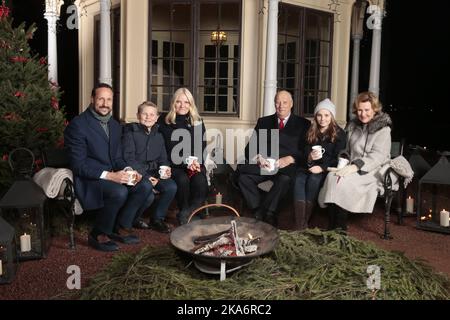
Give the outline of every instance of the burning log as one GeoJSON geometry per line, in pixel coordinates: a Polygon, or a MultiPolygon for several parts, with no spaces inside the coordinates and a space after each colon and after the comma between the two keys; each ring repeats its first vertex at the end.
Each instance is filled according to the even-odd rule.
{"type": "Polygon", "coordinates": [[[236,220],[231,220],[231,228],[214,234],[198,237],[192,240],[195,244],[200,245],[191,250],[196,254],[200,254],[208,256],[226,257],[231,256],[244,256],[247,254],[256,252],[258,248],[257,244],[260,240],[260,238],[255,238],[249,233],[249,239],[241,239],[238,234],[236,220]]]}

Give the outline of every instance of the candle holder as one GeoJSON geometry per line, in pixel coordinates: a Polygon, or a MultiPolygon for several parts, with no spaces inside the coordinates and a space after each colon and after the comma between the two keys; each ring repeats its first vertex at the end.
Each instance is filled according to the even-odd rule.
{"type": "Polygon", "coordinates": [[[436,165],[434,166],[420,179],[418,189],[417,222],[416,227],[419,229],[443,233],[450,234],[450,228],[446,226],[441,226],[441,220],[440,213],[445,207],[449,208],[448,204],[449,199],[444,196],[449,194],[450,188],[450,164],[446,157],[450,155],[450,152],[444,152],[436,165]],[[427,203],[424,197],[424,193],[426,186],[429,189],[431,201],[427,203]],[[431,209],[429,206],[431,203],[431,209]]]}
{"type": "Polygon", "coordinates": [[[0,201],[0,215],[15,228],[15,241],[17,244],[17,256],[19,260],[27,260],[45,258],[49,249],[50,241],[50,232],[49,213],[46,207],[46,202],[47,198],[41,188],[32,181],[27,179],[15,181],[11,187],[0,201]],[[25,242],[21,236],[26,235],[30,246],[29,250],[23,247],[25,242]]]}
{"type": "Polygon", "coordinates": [[[18,264],[16,253],[16,248],[15,235],[14,228],[2,218],[0,216],[0,284],[4,284],[11,283],[16,275],[18,264]]]}

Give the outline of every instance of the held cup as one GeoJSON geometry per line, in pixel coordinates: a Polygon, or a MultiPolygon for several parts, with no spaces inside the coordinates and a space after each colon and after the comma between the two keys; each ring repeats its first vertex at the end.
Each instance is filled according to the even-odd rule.
{"type": "Polygon", "coordinates": [[[340,169],[348,165],[349,161],[349,160],[345,158],[340,157],[339,156],[338,161],[337,169],[340,169]]]}
{"type": "Polygon", "coordinates": [[[320,145],[316,145],[312,147],[312,151],[316,151],[313,153],[316,155],[312,156],[313,160],[317,160],[321,159],[326,150],[320,145]]]}
{"type": "Polygon", "coordinates": [[[185,159],[185,163],[188,167],[191,166],[194,161],[198,161],[198,157],[192,156],[190,156],[185,159]]]}
{"type": "Polygon", "coordinates": [[[159,173],[158,171],[160,178],[161,179],[166,179],[170,178],[168,176],[168,171],[169,167],[164,165],[159,167],[159,173]]]}
{"type": "Polygon", "coordinates": [[[267,170],[270,171],[274,171],[275,169],[276,159],[271,158],[267,158],[269,159],[266,159],[268,166],[267,170]]]}
{"type": "Polygon", "coordinates": [[[131,171],[126,171],[126,172],[128,175],[128,180],[127,185],[132,186],[134,186],[136,183],[137,175],[135,171],[133,171],[129,170],[131,171]]]}

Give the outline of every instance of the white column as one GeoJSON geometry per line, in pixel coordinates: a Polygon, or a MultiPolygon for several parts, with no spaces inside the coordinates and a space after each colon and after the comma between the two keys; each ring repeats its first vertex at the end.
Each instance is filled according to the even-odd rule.
{"type": "Polygon", "coordinates": [[[264,105],[263,114],[264,116],[272,114],[275,112],[274,104],[274,100],[277,88],[277,54],[278,40],[277,42],[278,34],[278,0],[269,0],[268,13],[268,26],[266,48],[266,66],[265,71],[264,94],[264,105]]]}
{"type": "Polygon", "coordinates": [[[352,35],[353,45],[352,67],[351,82],[351,91],[349,104],[348,115],[349,119],[352,119],[354,117],[353,110],[353,104],[358,94],[359,88],[359,79],[360,57],[360,42],[362,38],[362,35],[352,35]]]}
{"type": "Polygon", "coordinates": [[[58,76],[57,53],[57,45],[56,28],[56,24],[59,19],[60,9],[63,3],[63,0],[46,0],[46,7],[44,17],[48,22],[48,80],[58,85],[58,76]]]}
{"type": "Polygon", "coordinates": [[[99,60],[100,64],[99,81],[100,83],[104,83],[112,85],[111,58],[111,26],[110,13],[111,5],[110,0],[100,0],[100,55],[99,60]]]}
{"type": "Polygon", "coordinates": [[[372,39],[371,64],[370,68],[369,87],[369,91],[374,92],[378,97],[379,93],[379,80],[380,76],[381,56],[381,48],[382,26],[383,13],[382,8],[376,5],[370,5],[367,10],[368,13],[372,14],[369,18],[367,22],[367,27],[373,30],[372,39]]]}
{"type": "Polygon", "coordinates": [[[366,8],[366,2],[363,0],[357,0],[354,4],[352,10],[352,15],[351,36],[353,43],[352,70],[351,76],[350,93],[350,98],[348,112],[348,119],[351,119],[355,116],[352,112],[353,108],[353,104],[358,94],[359,88],[359,80],[360,58],[360,43],[364,33],[363,28],[365,14],[366,8]]]}

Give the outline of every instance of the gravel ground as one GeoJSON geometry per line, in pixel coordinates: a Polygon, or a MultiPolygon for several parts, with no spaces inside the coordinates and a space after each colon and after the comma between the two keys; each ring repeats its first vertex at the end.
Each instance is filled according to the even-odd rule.
{"type": "MultiPolygon", "coordinates": [[[[28,261],[20,263],[18,272],[12,284],[6,285],[0,285],[0,300],[28,300],[59,299],[70,291],[66,288],[66,281],[69,276],[66,272],[67,268],[72,265],[78,265],[81,269],[81,281],[83,287],[90,278],[102,269],[111,259],[115,253],[105,253],[94,250],[87,246],[87,235],[82,232],[76,232],[76,250],[68,250],[68,236],[53,237],[51,247],[46,259],[28,261]]],[[[404,225],[400,226],[396,224],[396,217],[392,217],[391,232],[395,239],[388,241],[380,239],[383,229],[383,210],[378,203],[374,214],[352,215],[349,219],[349,235],[358,239],[372,242],[384,249],[404,252],[407,257],[422,259],[437,271],[445,273],[450,277],[450,244],[448,235],[419,230],[415,228],[415,217],[404,218],[404,225]]],[[[120,245],[120,252],[136,252],[148,245],[157,246],[170,245],[169,235],[160,233],[150,230],[135,230],[141,240],[141,244],[132,246],[120,245]]],[[[323,211],[316,213],[313,217],[311,225],[321,227],[326,226],[326,217],[323,211]]]]}

